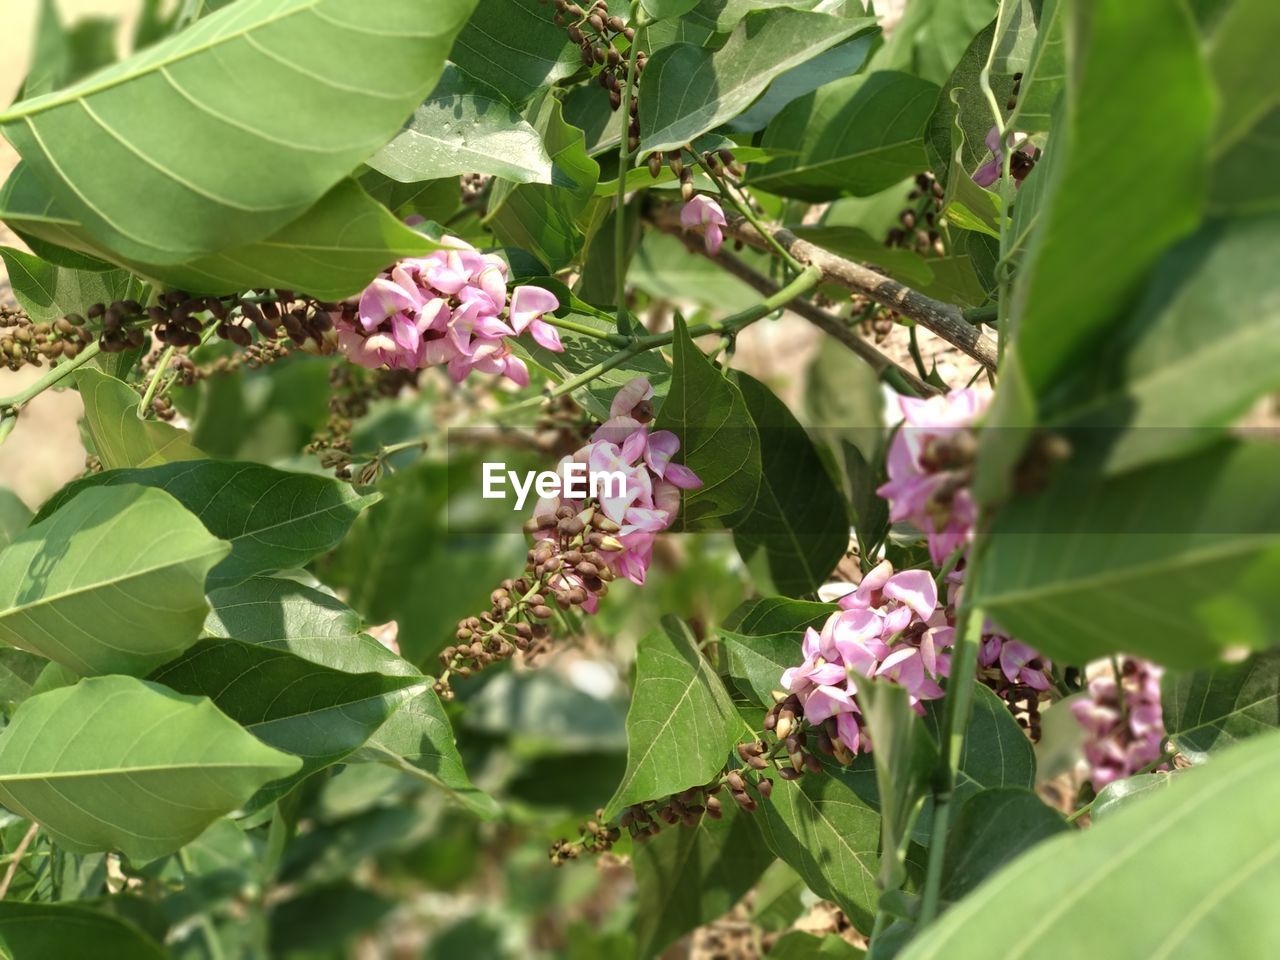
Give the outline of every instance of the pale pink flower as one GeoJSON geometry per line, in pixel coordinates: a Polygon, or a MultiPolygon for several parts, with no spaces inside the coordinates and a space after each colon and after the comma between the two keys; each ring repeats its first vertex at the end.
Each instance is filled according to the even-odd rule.
{"type": "Polygon", "coordinates": [[[1153,662],[1126,656],[1121,662],[1121,675],[1118,681],[1109,662],[1099,664],[1090,670],[1095,675],[1088,681],[1086,698],[1071,703],[1073,713],[1087,733],[1084,749],[1089,779],[1096,791],[1112,782],[1132,775],[1154,763],[1162,754],[1166,733],[1163,722],[1160,681],[1164,669],[1153,662]]]}
{"type": "Polygon", "coordinates": [[[713,199],[702,194],[696,194],[686,203],[681,212],[681,224],[686,229],[704,227],[704,242],[707,252],[713,256],[717,254],[723,242],[723,228],[727,222],[721,206],[713,199]]]}

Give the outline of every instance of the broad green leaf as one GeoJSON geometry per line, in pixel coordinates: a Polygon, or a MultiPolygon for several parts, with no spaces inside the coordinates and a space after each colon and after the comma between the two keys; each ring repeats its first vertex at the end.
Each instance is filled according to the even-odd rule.
{"type": "Polygon", "coordinates": [[[1157,772],[1137,775],[1110,783],[1099,792],[1089,809],[1090,823],[1096,823],[1103,819],[1113,816],[1117,811],[1125,808],[1140,798],[1165,789],[1173,783],[1175,774],[1167,772],[1157,772]]]}
{"type": "Polygon", "coordinates": [[[628,754],[627,771],[604,812],[605,819],[611,819],[627,805],[655,799],[709,782],[723,767],[736,738],[740,722],[728,694],[710,663],[703,657],[684,623],[673,617],[664,617],[661,628],[646,635],[639,644],[636,660],[636,678],[631,707],[627,716],[628,754]]]}
{"type": "Polygon", "coordinates": [[[714,52],[690,43],[674,43],[657,50],[649,60],[639,88],[641,125],[644,132],[641,154],[680,147],[738,114],[762,93],[773,79],[848,39],[875,29],[874,18],[851,19],[781,7],[749,14],[732,32],[724,45],[714,52]]]}
{"type": "MultiPolygon", "coordinates": [[[[987,156],[985,135],[994,122],[991,106],[980,87],[980,75],[989,55],[997,25],[992,21],[972,39],[951,75],[943,85],[937,97],[924,139],[929,167],[951,196],[958,180],[971,175],[987,156]]],[[[1003,102],[1012,89],[1012,77],[992,76],[993,92],[1003,102]]]]}
{"type": "Polygon", "coordinates": [[[534,0],[486,0],[479,4],[455,42],[450,57],[465,73],[498,91],[510,102],[519,105],[548,84],[568,76],[581,65],[577,48],[569,44],[564,29],[553,22],[553,9],[534,0]]]}
{"type": "Polygon", "coordinates": [[[901,19],[894,27],[883,46],[874,57],[870,68],[908,71],[937,84],[945,83],[975,35],[991,21],[997,12],[998,0],[914,0],[906,8],[901,19]]]}
{"type": "Polygon", "coordinates": [[[132,861],[143,862],[171,853],[199,835],[210,823],[240,806],[263,784],[297,771],[300,761],[260,742],[219,711],[208,699],[182,696],[156,684],[121,676],[95,677],[28,699],[15,713],[8,727],[0,735],[0,799],[5,806],[41,823],[57,843],[73,853],[119,850],[132,861]]]}
{"type": "Polygon", "coordinates": [[[212,535],[172,497],[160,491],[132,485],[103,489],[87,489],[56,514],[34,524],[0,553],[0,638],[6,643],[45,656],[79,673],[142,673],[174,656],[194,642],[208,609],[204,596],[205,575],[229,552],[228,544],[212,535]]]}
{"type": "Polygon", "coordinates": [[[698,6],[700,0],[640,0],[640,6],[648,20],[652,21],[683,16],[698,6]]]}
{"type": "Polygon", "coordinates": [[[17,960],[24,958],[92,956],[100,960],[165,960],[168,954],[131,922],[78,905],[9,901],[0,904],[0,952],[17,960]]]}
{"type": "Polygon", "coordinates": [[[199,518],[212,533],[232,543],[232,553],[210,572],[209,587],[227,586],[254,575],[299,567],[337,545],[360,511],[378,500],[378,495],[359,495],[347,484],[326,477],[281,471],[262,464],[196,460],[141,469],[111,470],[74,481],[42,507],[36,519],[43,520],[62,508],[63,504],[86,488],[135,483],[165,490],[199,518]]]}
{"type": "Polygon", "coordinates": [[[465,771],[448,718],[439,699],[432,689],[427,688],[403,703],[351,757],[350,762],[378,762],[424,780],[447,792],[474,814],[491,820],[499,814],[498,804],[488,795],[474,786],[465,771]]]}
{"type": "MultiPolygon", "coordinates": [[[[291,778],[272,786],[265,796],[259,796],[255,808],[281,795],[306,776],[340,761],[357,749],[405,702],[428,681],[412,674],[388,675],[375,672],[352,673],[334,669],[284,651],[237,640],[200,640],[177,659],[156,670],[149,679],[184,694],[209,697],[220,710],[266,744],[302,759],[302,765],[291,778]]],[[[366,669],[379,666],[379,658],[369,656],[366,669]]]]}
{"type": "Polygon", "coordinates": [[[1066,80],[1065,20],[1067,3],[1062,0],[1017,0],[1025,18],[1034,17],[1034,40],[1025,60],[1008,66],[1009,71],[1016,70],[1022,74],[1015,106],[1006,121],[1008,128],[1022,132],[1031,133],[1050,130],[1053,110],[1066,80]]]}
{"type": "Polygon", "coordinates": [[[1095,346],[1094,338],[1105,334],[1165,248],[1195,227],[1203,204],[1206,148],[1212,124],[1212,92],[1194,24],[1179,4],[1137,5],[1119,0],[1104,0],[1076,9],[1066,25],[1070,48],[1075,51],[1063,120],[1055,125],[1053,151],[1059,153],[1040,217],[1015,288],[1012,312],[1020,374],[1038,395],[1095,346]],[[1144,104],[1139,112],[1110,109],[1111,91],[1123,88],[1127,102],[1144,104]],[[1153,168],[1143,156],[1151,142],[1161,143],[1161,163],[1153,168]]]}
{"type": "Polygon", "coordinates": [[[315,663],[350,673],[371,671],[391,675],[416,675],[418,671],[409,663],[360,630],[360,616],[332,595],[287,579],[254,577],[233,586],[211,591],[208,598],[211,609],[202,629],[205,637],[233,639],[288,652],[315,663]]]}
{"type": "Polygon", "coordinates": [[[882,268],[890,275],[904,283],[916,287],[925,287],[933,280],[932,259],[926,260],[913,250],[888,246],[861,228],[848,226],[800,225],[791,229],[793,233],[831,252],[863,264],[873,264],[882,268]]]}
{"type": "Polygon", "coordinates": [[[830,84],[788,105],[765,129],[760,146],[780,154],[775,160],[750,167],[750,184],[775,194],[816,202],[848,195],[865,196],[875,194],[926,167],[923,135],[939,93],[937,86],[906,73],[879,71],[868,75],[849,77],[830,84]]]}
{"type": "Polygon", "coordinates": [[[1077,663],[1123,651],[1144,656],[1175,668],[1208,665],[1232,648],[1263,648],[1274,643],[1280,616],[1280,595],[1272,588],[1280,569],[1280,506],[1272,482],[1280,468],[1280,450],[1271,444],[1225,443],[1195,455],[1100,481],[1088,464],[1066,469],[1042,492],[1019,497],[1000,508],[977,577],[977,602],[1010,633],[1055,659],[1077,663]]]}
{"type": "Polygon", "coordinates": [[[839,610],[836,605],[832,604],[778,597],[767,597],[747,600],[727,617],[724,624],[725,628],[744,635],[761,636],[783,633],[792,633],[798,636],[807,627],[820,628],[830,614],[839,610]]]}
{"type": "Polygon", "coordinates": [[[1269,957],[1280,930],[1280,919],[1272,908],[1280,881],[1280,807],[1267,801],[1280,790],[1280,766],[1274,762],[1280,735],[1273,734],[1229,750],[1205,768],[1182,773],[1168,789],[1120,812],[1082,833],[1072,831],[1039,845],[995,874],[923,932],[900,955],[903,960],[1011,960],[1031,956],[1052,960],[1080,957],[1149,958],[1221,956],[1252,960],[1269,957]],[[1117,924],[1107,918],[1141,915],[1141,922],[1117,924]]]}
{"type": "MultiPolygon", "coordinates": [[[[982,683],[974,680],[974,697],[958,767],[955,792],[956,801],[963,801],[982,790],[1000,787],[1032,788],[1035,782],[1035,758],[1032,745],[1009,711],[1004,701],[982,683]]],[[[943,699],[926,703],[924,721],[936,743],[940,737],[943,699]]]]}
{"type": "Polygon", "coordinates": [[[450,178],[406,184],[394,180],[369,167],[358,173],[357,178],[362,188],[372,197],[402,219],[415,214],[440,223],[446,222],[458,210],[461,200],[460,183],[454,178],[450,178]]]}
{"type": "Polygon", "coordinates": [[[84,404],[85,422],[97,455],[105,468],[145,467],[163,463],[204,458],[204,454],[194,446],[187,431],[162,421],[140,419],[138,412],[140,396],[125,383],[90,367],[76,370],[75,379],[84,404]]]}
{"type": "Polygon", "coordinates": [[[1108,333],[1111,343],[1106,356],[1058,386],[1041,404],[1046,423],[1099,429],[1106,443],[1104,468],[1116,473],[1217,441],[1224,430],[1259,398],[1280,385],[1280,291],[1270,279],[1269,267],[1280,255],[1280,215],[1210,223],[1164,256],[1138,305],[1108,333]]]}
{"type": "Polygon", "coordinates": [[[1184,755],[1200,760],[1243,739],[1267,733],[1280,726],[1280,651],[1273,650],[1257,654],[1242,662],[1193,672],[1166,673],[1162,680],[1162,699],[1165,730],[1174,747],[1184,755]]]}
{"type": "Polygon", "coordinates": [[[771,796],[754,816],[757,824],[773,852],[797,871],[814,893],[837,904],[859,930],[870,932],[878,898],[876,881],[880,868],[880,816],[861,796],[874,796],[875,775],[868,761],[848,770],[828,764],[820,774],[807,773],[795,782],[775,778],[771,796]]]}
{"type": "Polygon", "coordinates": [[[799,875],[783,861],[777,859],[761,876],[756,886],[751,908],[751,922],[766,932],[778,932],[788,929],[806,910],[804,900],[807,889],[799,875]]]}
{"type": "Polygon", "coordinates": [[[36,238],[72,249],[76,256],[106,257],[149,279],[193,292],[223,294],[263,287],[304,290],[317,298],[338,299],[357,293],[387,264],[401,257],[424,253],[433,246],[425,236],[409,228],[368,195],[354,180],[344,179],[300,215],[265,238],[176,262],[156,263],[116,254],[99,245],[35,178],[25,163],[20,163],[0,192],[0,216],[30,242],[36,238]]]}
{"type": "Polygon", "coordinates": [[[687,248],[678,238],[655,231],[645,231],[640,246],[628,272],[628,284],[650,296],[678,303],[694,303],[704,307],[712,316],[724,316],[750,307],[759,302],[760,297],[755,290],[703,257],[691,257],[687,248]]]}
{"type": "Polygon", "coordinates": [[[83,17],[68,25],[62,24],[55,0],[41,0],[31,58],[31,66],[19,92],[19,98],[33,97],[61,88],[110,63],[116,58],[115,35],[119,25],[116,19],[105,17],[83,17]]]}
{"type": "Polygon", "coordinates": [[[49,323],[72,313],[83,314],[90,304],[100,302],[107,303],[137,294],[133,279],[123,271],[91,272],[56,266],[30,254],[8,247],[0,247],[0,257],[4,262],[14,296],[33,321],[49,323]]]}
{"type": "Polygon", "coordinates": [[[486,224],[501,243],[528,251],[554,272],[578,258],[586,238],[577,220],[591,198],[599,175],[599,165],[586,154],[583,132],[564,121],[560,101],[548,93],[535,102],[528,113],[531,122],[544,139],[553,167],[550,183],[510,184],[500,180],[491,191],[486,224]]]}
{"type": "Polygon", "coordinates": [[[552,162],[538,132],[497,93],[465,75],[458,68],[448,64],[440,81],[429,98],[420,105],[400,133],[367,161],[369,166],[395,180],[408,183],[474,173],[490,174],[517,183],[552,183],[552,162]]]}
{"type": "Polygon", "coordinates": [[[0,487],[0,550],[9,545],[28,525],[33,515],[31,511],[21,499],[12,491],[4,487],[0,487]]]}
{"type": "Polygon", "coordinates": [[[755,883],[774,857],[761,839],[751,814],[740,812],[732,802],[725,802],[723,819],[715,820],[704,816],[694,828],[677,825],[664,830],[656,837],[635,846],[632,856],[636,879],[636,958],[656,957],[687,932],[715,920],[728,912],[755,883]]]}
{"type": "Polygon", "coordinates": [[[125,258],[163,265],[261,240],[300,215],[391,136],[438,81],[450,44],[475,5],[469,0],[442,0],[425,19],[414,0],[367,0],[356,7],[340,0],[240,0],[173,36],[62,91],[21,102],[0,116],[0,129],[68,211],[100,245],[125,258]],[[309,105],[323,103],[324,123],[318,123],[309,105]]]}
{"type": "Polygon", "coordinates": [[[1063,816],[1048,806],[1029,789],[1004,787],[984,790],[969,797],[960,809],[948,833],[941,894],[945,900],[957,900],[969,893],[991,874],[1038,843],[1067,829],[1063,816]]]}
{"type": "Polygon", "coordinates": [[[717,639],[724,644],[728,655],[728,674],[735,686],[743,695],[751,697],[757,705],[768,708],[773,705],[772,691],[781,689],[780,680],[782,673],[788,668],[798,666],[803,660],[801,645],[803,631],[754,635],[740,634],[722,627],[717,633],[717,639]]]}
{"type": "Polygon", "coordinates": [[[47,659],[17,648],[0,647],[0,706],[9,712],[33,693],[33,688],[40,674],[49,663],[47,659]]]}
{"type": "Polygon", "coordinates": [[[762,550],[772,583],[784,594],[797,595],[817,590],[840,560],[848,547],[849,527],[845,504],[813,442],[783,402],[763,384],[748,375],[736,372],[734,378],[759,435],[761,447],[761,480],[753,511],[735,526],[735,543],[746,562],[762,550]]]}
{"type": "Polygon", "coordinates": [[[676,457],[698,475],[703,486],[683,493],[679,528],[688,530],[732,527],[751,514],[761,482],[760,439],[740,389],[724,377],[690,339],[684,320],[677,314],[672,349],[674,371],[670,388],[657,417],[656,428],[674,431],[682,444],[676,457]]]}

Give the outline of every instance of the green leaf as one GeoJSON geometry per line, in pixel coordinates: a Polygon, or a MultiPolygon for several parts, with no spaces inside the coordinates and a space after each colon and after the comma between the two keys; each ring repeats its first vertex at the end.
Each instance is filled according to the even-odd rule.
{"type": "Polygon", "coordinates": [[[528,251],[553,271],[563,268],[578,257],[586,238],[577,221],[590,200],[599,175],[599,165],[587,155],[582,131],[564,121],[560,101],[548,93],[535,102],[528,113],[530,121],[543,138],[553,165],[550,183],[509,184],[504,181],[497,182],[490,194],[486,224],[501,243],[528,251]]]}
{"type": "MultiPolygon", "coordinates": [[[[980,75],[989,55],[995,34],[996,25],[994,20],[973,38],[950,76],[940,90],[924,138],[929,166],[950,197],[961,178],[970,176],[988,155],[984,137],[994,121],[990,105],[980,87],[980,75]]],[[[998,98],[1007,98],[1012,88],[1012,77],[992,77],[993,91],[998,98]]]]}
{"type": "Polygon", "coordinates": [[[878,898],[876,879],[879,873],[880,818],[875,809],[862,799],[862,795],[874,795],[874,774],[868,761],[851,770],[827,764],[822,774],[806,774],[795,782],[775,778],[771,797],[755,815],[757,824],[773,852],[797,871],[814,893],[837,904],[859,930],[869,933],[878,898]]]}
{"type": "Polygon", "coordinates": [[[1280,737],[1273,734],[1227,751],[1207,769],[1186,771],[1168,789],[1120,812],[1082,833],[1071,832],[1043,843],[1004,868],[919,935],[900,956],[905,960],[971,960],[1011,960],[1034,953],[1037,958],[1219,956],[1256,960],[1270,956],[1280,925],[1274,910],[1280,830],[1280,807],[1268,801],[1280,788],[1280,767],[1274,760],[1280,737]],[[1142,922],[1117,924],[1107,920],[1121,914],[1142,916],[1142,922]]]}
{"type": "Polygon", "coordinates": [[[23,501],[13,491],[0,486],[0,550],[7,546],[28,526],[33,514],[23,501]]]}
{"type": "Polygon", "coordinates": [[[1100,791],[1090,807],[1089,814],[1091,824],[1112,816],[1119,810],[1124,809],[1139,798],[1157,791],[1161,791],[1172,785],[1175,774],[1167,772],[1158,772],[1137,775],[1112,782],[1100,791]]]}
{"type": "Polygon", "coordinates": [[[1015,108],[1006,119],[1006,128],[1028,133],[1051,130],[1052,113],[1066,80],[1065,11],[1066,3],[1061,0],[1019,0],[1019,11],[1024,24],[1034,18],[1034,38],[1026,57],[1008,65],[1006,70],[1022,72],[1015,108]]]}
{"type": "Polygon", "coordinates": [[[788,105],[765,129],[760,146],[780,154],[775,160],[751,167],[750,184],[771,193],[816,202],[849,195],[862,196],[874,195],[926,166],[922,138],[939,92],[935,84],[905,73],[882,71],[836,81],[788,105]]]}
{"type": "Polygon", "coordinates": [[[467,77],[457,67],[447,65],[440,81],[429,98],[417,108],[400,133],[367,161],[369,166],[395,180],[408,183],[474,173],[490,174],[517,183],[552,183],[552,161],[537,131],[494,91],[467,77]]]}
{"type": "Polygon", "coordinates": [[[1108,335],[1112,324],[1166,247],[1189,232],[1198,222],[1204,196],[1205,154],[1212,122],[1213,97],[1195,26],[1180,4],[1136,5],[1118,0],[1107,0],[1075,13],[1066,26],[1075,58],[1070,67],[1066,109],[1054,130],[1054,163],[1042,213],[1016,285],[1012,311],[1019,365],[1027,382],[1038,394],[1086,355],[1095,355],[1096,337],[1108,335]],[[1111,91],[1123,89],[1128,102],[1144,104],[1137,113],[1110,109],[1111,91]],[[1152,142],[1161,143],[1161,163],[1153,168],[1143,155],[1152,142]]]}
{"type": "Polygon", "coordinates": [[[753,885],[774,858],[761,838],[751,815],[739,812],[733,804],[725,804],[722,820],[703,817],[694,828],[678,826],[664,830],[656,837],[635,846],[632,857],[636,879],[636,958],[656,957],[687,932],[722,917],[753,885]]]}
{"type": "Polygon", "coordinates": [[[70,500],[58,514],[38,521],[0,553],[0,638],[6,643],[45,656],[81,674],[143,672],[176,655],[194,642],[208,609],[204,596],[206,573],[228,553],[229,545],[213,536],[171,496],[159,491],[131,485],[104,489],[89,489],[70,500]]]}
{"type": "Polygon", "coordinates": [[[668,18],[681,17],[698,6],[700,0],[640,0],[640,6],[649,21],[655,21],[668,18]]]}
{"type": "Polygon", "coordinates": [[[350,758],[351,762],[378,762],[425,781],[448,793],[474,814],[485,819],[494,819],[501,809],[490,796],[473,785],[464,768],[448,718],[439,699],[432,689],[427,688],[402,704],[350,758]]]}
{"type": "Polygon", "coordinates": [[[14,296],[33,321],[48,323],[72,313],[83,314],[90,304],[100,302],[108,303],[137,294],[133,279],[125,271],[90,272],[56,266],[30,254],[8,247],[0,247],[0,255],[6,267],[14,296]]]}
{"type": "MultiPolygon", "coordinates": [[[[1000,787],[1019,787],[1029,789],[1035,784],[1035,756],[1030,742],[1009,711],[1004,701],[982,683],[974,680],[974,699],[959,763],[954,799],[961,802],[983,790],[1000,787]]],[[[926,703],[925,724],[936,741],[940,739],[943,699],[926,703]]]]}
{"type": "Polygon", "coordinates": [[[637,649],[635,690],[627,718],[628,752],[627,771],[605,810],[604,819],[611,819],[626,805],[656,799],[709,782],[723,767],[736,738],[741,723],[723,685],[709,662],[702,656],[686,626],[674,617],[663,617],[662,628],[645,635],[637,649]]]}
{"type": "Polygon", "coordinates": [[[762,478],[760,440],[740,389],[724,377],[690,339],[684,320],[677,314],[672,349],[674,370],[671,386],[657,418],[656,429],[674,431],[682,442],[677,458],[697,474],[703,486],[684,493],[678,528],[687,530],[732,527],[751,514],[762,478]]]}
{"type": "Polygon", "coordinates": [[[779,932],[790,928],[806,909],[804,900],[807,889],[799,875],[783,861],[777,860],[765,870],[756,886],[751,908],[751,922],[766,932],[779,932]]]}
{"type": "Polygon", "coordinates": [[[16,648],[4,647],[0,649],[0,704],[7,713],[30,696],[38,678],[49,662],[44,658],[16,648]]]}
{"type": "Polygon", "coordinates": [[[232,543],[232,552],[210,572],[209,587],[227,586],[257,574],[299,567],[337,545],[361,510],[379,500],[378,495],[359,495],[346,483],[314,475],[284,472],[261,464],[198,460],[138,469],[109,470],[71,483],[42,507],[36,520],[47,518],[85,488],[123,484],[140,484],[165,490],[199,518],[212,533],[232,543]]]}
{"type": "Polygon", "coordinates": [[[739,387],[761,441],[761,482],[752,512],[735,526],[735,544],[747,563],[757,551],[764,551],[772,583],[784,594],[797,595],[816,591],[841,559],[848,547],[849,527],[844,500],[832,481],[825,464],[804,429],[787,408],[765,385],[746,374],[735,373],[734,382],[739,387]]]}
{"type": "Polygon", "coordinates": [[[793,233],[833,253],[859,263],[876,265],[901,282],[917,287],[927,286],[933,279],[932,260],[927,261],[913,250],[888,246],[861,228],[844,226],[800,225],[792,228],[793,233]]]}
{"type": "Polygon", "coordinates": [[[309,661],[350,673],[371,671],[391,675],[417,675],[418,671],[409,663],[360,630],[360,616],[332,595],[287,579],[253,577],[237,585],[209,592],[208,599],[211,609],[202,629],[206,637],[234,639],[273,649],[283,650],[309,661]]]}
{"type": "Polygon", "coordinates": [[[1172,667],[1195,667],[1211,663],[1230,647],[1262,648],[1273,644],[1280,619],[1280,597],[1272,587],[1280,569],[1280,501],[1271,493],[1280,463],[1280,451],[1271,444],[1225,443],[1195,455],[1135,471],[1100,482],[1090,464],[1068,464],[1042,493],[1015,498],[1000,509],[980,565],[977,602],[1010,633],[1053,658],[1074,664],[1121,651],[1146,656],[1172,667]]]}
{"type": "Polygon", "coordinates": [[[1280,651],[1273,650],[1257,654],[1242,662],[1193,672],[1166,673],[1162,680],[1162,699],[1165,730],[1174,747],[1182,754],[1200,761],[1240,740],[1266,733],[1280,726],[1280,651]]]}
{"type": "Polygon", "coordinates": [[[164,950],[130,922],[79,905],[21,902],[11,900],[0,904],[0,951],[11,958],[68,957],[91,955],[100,960],[164,960],[168,956],[164,950]]]}
{"type": "Polygon", "coordinates": [[[945,83],[960,60],[973,37],[989,23],[997,12],[998,0],[915,0],[908,7],[871,63],[873,69],[905,70],[938,84],[945,83]]]}
{"type": "Polygon", "coordinates": [[[788,632],[760,635],[746,635],[722,628],[717,633],[717,639],[725,645],[729,664],[728,675],[741,693],[752,698],[757,705],[768,708],[773,705],[772,691],[780,689],[780,677],[785,670],[802,662],[801,644],[802,632],[788,632]]]}
{"type": "Polygon", "coordinates": [[[0,117],[0,128],[70,214],[103,247],[125,258],[160,264],[180,262],[265,238],[303,213],[392,135],[438,81],[449,47],[475,4],[466,0],[442,0],[425,19],[414,0],[369,0],[356,8],[341,0],[241,0],[166,40],[67,89],[19,103],[0,117]],[[322,124],[305,105],[324,103],[322,124]]]}
{"type": "Polygon", "coordinates": [[[580,64],[578,51],[568,43],[564,29],[553,22],[551,8],[534,0],[486,0],[479,4],[455,42],[450,57],[464,72],[501,93],[509,102],[519,105],[527,100],[538,90],[573,73],[580,64]]]}
{"type": "Polygon", "coordinates": [[[1005,787],[984,790],[973,795],[964,802],[948,834],[941,895],[946,900],[959,900],[1001,867],[1040,842],[1068,829],[1061,814],[1049,807],[1028,789],[1005,787]]]}
{"type": "Polygon", "coordinates": [[[105,468],[145,467],[168,462],[201,459],[205,455],[193,445],[187,431],[161,421],[139,419],[138,411],[140,396],[125,383],[90,367],[83,367],[75,372],[76,383],[84,403],[85,423],[94,445],[94,450],[105,468]]]}
{"type": "Polygon", "coordinates": [[[337,670],[283,651],[236,640],[203,639],[175,660],[158,669],[148,678],[180,693],[208,697],[224,713],[268,745],[301,758],[303,763],[293,776],[274,785],[253,804],[254,809],[282,795],[304,777],[339,762],[360,747],[398,708],[427,682],[424,677],[408,674],[392,676],[368,671],[380,662],[371,656],[362,672],[354,673],[337,670]]]}
{"type": "Polygon", "coordinates": [[[1280,216],[1249,219],[1211,222],[1165,255],[1152,277],[1144,297],[1122,322],[1109,328],[1107,355],[1049,393],[1041,404],[1045,422],[1086,428],[1075,436],[1088,437],[1090,427],[1106,438],[1104,469],[1116,473],[1212,443],[1260,397],[1280,386],[1280,296],[1267,268],[1280,256],[1280,216]]]}
{"type": "Polygon", "coordinates": [[[60,845],[75,853],[118,850],[137,863],[169,854],[199,835],[210,823],[241,805],[263,784],[297,771],[300,761],[261,743],[214,707],[207,699],[181,696],[158,685],[123,676],[94,677],[32,698],[19,707],[0,737],[0,802],[41,824],[60,845]]]}
{"type": "Polygon", "coordinates": [[[859,960],[866,956],[865,952],[854,946],[838,934],[830,933],[819,936],[800,930],[793,930],[786,933],[776,941],[767,954],[769,960],[829,960],[859,960]]]}
{"type": "Polygon", "coordinates": [[[793,633],[798,637],[807,627],[820,628],[832,612],[838,611],[838,605],[779,597],[765,597],[746,601],[725,618],[724,627],[744,635],[755,636],[766,636],[782,633],[793,633]]]}
{"type": "Polygon", "coordinates": [[[749,14],[733,31],[723,46],[714,52],[690,43],[674,43],[657,50],[649,60],[639,87],[641,126],[645,133],[641,146],[642,154],[679,147],[743,111],[778,76],[846,40],[875,29],[874,18],[851,19],[783,7],[749,14]]]}

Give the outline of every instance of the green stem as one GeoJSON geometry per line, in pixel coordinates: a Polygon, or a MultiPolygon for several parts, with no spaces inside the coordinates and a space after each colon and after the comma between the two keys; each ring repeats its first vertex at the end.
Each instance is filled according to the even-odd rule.
{"type": "Polygon", "coordinates": [[[982,306],[962,309],[962,315],[966,321],[973,325],[977,326],[998,320],[999,314],[998,304],[988,304],[982,306]]]}
{"type": "Polygon", "coordinates": [[[775,238],[772,230],[767,227],[751,208],[750,203],[737,197],[729,188],[729,177],[716,172],[695,153],[694,158],[716,185],[721,195],[752,225],[784,263],[797,272],[803,271],[806,266],[799,261],[775,238]]]}
{"type": "MultiPolygon", "coordinates": [[[[631,108],[639,42],[639,33],[637,28],[628,52],[628,64],[621,105],[622,130],[620,140],[618,182],[615,211],[614,239],[615,271],[615,295],[618,327],[623,330],[626,311],[626,299],[625,295],[627,264],[626,251],[626,220],[625,201],[627,178],[631,163],[630,140],[631,108]]],[[[630,18],[632,23],[638,28],[639,3],[633,1],[630,18]]]]}
{"type": "Polygon", "coordinates": [[[542,321],[558,328],[609,342],[616,346],[625,346],[631,344],[631,338],[624,335],[608,332],[569,320],[558,318],[550,314],[542,316],[542,321]]]}
{"type": "Polygon", "coordinates": [[[55,385],[76,369],[95,357],[100,351],[99,345],[95,340],[79,352],[75,358],[63,362],[53,367],[39,379],[14,395],[0,399],[0,411],[9,410],[16,410],[45,390],[55,385]]]}
{"type": "Polygon", "coordinates": [[[978,554],[983,542],[981,538],[975,545],[966,569],[968,582],[962,599],[957,628],[958,642],[952,651],[948,685],[945,693],[940,731],[940,748],[933,788],[934,812],[925,881],[918,924],[924,929],[938,914],[944,856],[957,774],[973,698],[978,651],[985,618],[981,609],[972,604],[972,597],[976,596],[975,576],[978,566],[978,554]]]}
{"type": "Polygon", "coordinates": [[[138,406],[137,415],[139,419],[146,419],[146,413],[155,397],[159,386],[169,365],[175,349],[173,345],[167,345],[163,351],[157,361],[156,367],[138,406]]]}

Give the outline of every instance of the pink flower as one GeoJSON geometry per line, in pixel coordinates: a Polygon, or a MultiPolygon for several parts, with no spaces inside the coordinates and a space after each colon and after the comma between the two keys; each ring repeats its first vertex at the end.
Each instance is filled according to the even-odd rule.
{"type": "Polygon", "coordinates": [[[904,421],[893,437],[886,459],[888,479],[876,492],[889,501],[891,522],[909,521],[925,533],[933,561],[939,565],[971,539],[977,512],[969,487],[974,446],[972,428],[991,400],[988,390],[964,389],[925,399],[898,397],[904,421]]]}
{"type": "Polygon", "coordinates": [[[1084,748],[1089,778],[1096,791],[1116,780],[1130,776],[1149,766],[1162,755],[1166,732],[1163,724],[1160,683],[1163,668],[1149,661],[1126,656],[1121,663],[1121,676],[1117,679],[1109,662],[1098,664],[1088,684],[1086,698],[1071,703],[1073,713],[1086,731],[1087,737],[1084,748]]]}
{"type": "MultiPolygon", "coordinates": [[[[992,156],[975,171],[972,178],[975,183],[984,188],[990,187],[1003,175],[1004,163],[1004,148],[1001,143],[998,129],[993,126],[988,132],[984,141],[992,156]]],[[[1010,161],[1011,173],[1015,181],[1015,187],[1019,187],[1037,159],[1038,150],[1027,142],[1027,134],[1010,132],[1006,139],[1007,146],[1015,151],[1010,161]]]]}
{"type": "Polygon", "coordinates": [[[511,350],[507,340],[527,330],[536,342],[552,351],[564,350],[555,328],[541,318],[560,307],[554,293],[538,287],[520,286],[513,291],[508,305],[506,264],[497,256],[482,254],[457,237],[443,237],[440,248],[425,257],[402,260],[377,277],[362,294],[354,311],[345,307],[336,323],[339,348],[353,361],[369,368],[417,369],[429,365],[447,364],[450,377],[458,382],[474,371],[504,376],[523,387],[530,381],[527,367],[511,350]]]}
{"type": "Polygon", "coordinates": [[[723,228],[727,223],[723,211],[717,201],[701,194],[696,194],[686,203],[681,212],[681,224],[686,229],[704,227],[704,241],[707,252],[713,256],[717,254],[723,242],[723,228]]]}

